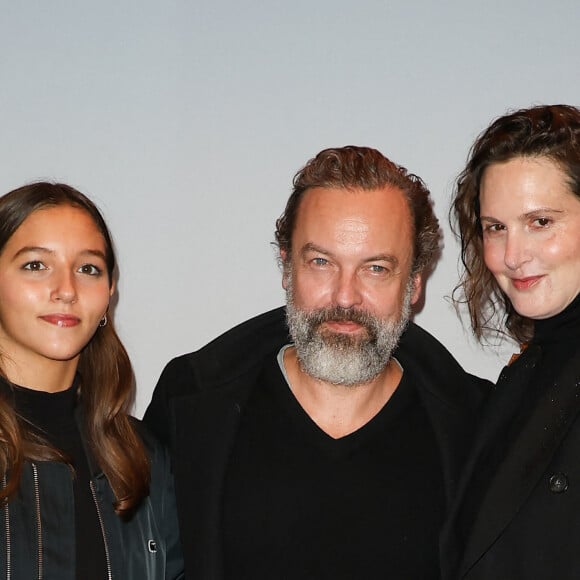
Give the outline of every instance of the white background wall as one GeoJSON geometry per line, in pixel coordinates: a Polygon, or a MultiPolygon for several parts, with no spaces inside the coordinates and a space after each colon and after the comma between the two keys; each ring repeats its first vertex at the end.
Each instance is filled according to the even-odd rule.
{"type": "Polygon", "coordinates": [[[576,0],[486,0],[390,0],[262,0],[162,1],[0,0],[0,192],[37,179],[61,179],[89,194],[103,210],[116,240],[121,271],[116,322],[135,365],[139,391],[136,413],[142,415],[163,365],[175,355],[194,350],[234,324],[283,303],[283,294],[272,248],[274,221],[283,210],[294,172],[322,148],[350,144],[371,145],[424,178],[432,191],[445,233],[444,257],[428,283],[426,305],[416,320],[442,340],[468,370],[494,379],[507,354],[474,345],[446,300],[457,278],[457,248],[446,223],[452,183],[475,136],[495,117],[512,108],[555,102],[580,103],[579,42],[580,3],[576,0]]]}

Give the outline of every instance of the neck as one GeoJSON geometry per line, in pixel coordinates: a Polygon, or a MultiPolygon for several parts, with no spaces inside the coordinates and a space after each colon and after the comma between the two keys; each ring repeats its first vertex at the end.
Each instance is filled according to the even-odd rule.
{"type": "Polygon", "coordinates": [[[348,386],[331,384],[317,379],[305,373],[300,366],[294,346],[284,351],[284,363],[292,392],[302,407],[319,428],[333,438],[343,437],[359,429],[371,420],[386,404],[398,386],[402,375],[401,366],[392,358],[381,373],[370,382],[348,386]]]}
{"type": "Polygon", "coordinates": [[[78,364],[78,357],[69,361],[58,361],[48,360],[38,361],[37,364],[20,364],[15,360],[4,358],[3,363],[3,370],[6,377],[11,383],[31,389],[41,391],[53,393],[66,390],[70,387],[74,379],[78,364]]]}
{"type": "Polygon", "coordinates": [[[533,342],[539,344],[554,344],[561,343],[565,344],[570,343],[575,344],[578,338],[578,334],[580,327],[580,293],[562,312],[550,318],[535,321],[533,342]]]}

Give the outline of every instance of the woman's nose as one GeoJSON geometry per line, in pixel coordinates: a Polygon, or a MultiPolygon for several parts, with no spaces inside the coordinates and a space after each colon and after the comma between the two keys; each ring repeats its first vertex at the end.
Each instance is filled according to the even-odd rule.
{"type": "Polygon", "coordinates": [[[75,276],[73,272],[63,272],[54,278],[55,284],[51,294],[52,300],[67,303],[74,303],[77,298],[77,292],[75,276]]]}

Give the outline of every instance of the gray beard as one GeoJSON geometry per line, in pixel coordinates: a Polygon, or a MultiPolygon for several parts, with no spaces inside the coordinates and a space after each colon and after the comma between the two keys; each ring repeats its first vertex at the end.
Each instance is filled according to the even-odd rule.
{"type": "Polygon", "coordinates": [[[363,310],[353,308],[331,307],[310,311],[298,310],[294,304],[291,274],[288,278],[287,292],[287,322],[302,370],[316,379],[338,385],[352,386],[370,382],[385,369],[408,323],[411,313],[411,299],[414,287],[412,277],[407,285],[399,318],[395,320],[383,320],[363,310]],[[363,335],[354,336],[320,330],[321,324],[327,321],[353,321],[363,326],[367,332],[363,335]]]}

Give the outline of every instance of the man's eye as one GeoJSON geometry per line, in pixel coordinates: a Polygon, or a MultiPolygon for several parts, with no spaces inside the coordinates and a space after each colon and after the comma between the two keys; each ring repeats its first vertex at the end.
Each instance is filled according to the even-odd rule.
{"type": "Polygon", "coordinates": [[[384,273],[388,271],[386,267],[380,265],[374,264],[373,264],[369,266],[369,269],[374,273],[384,273]]]}
{"type": "Polygon", "coordinates": [[[318,257],[319,258],[314,258],[312,261],[313,264],[317,266],[323,266],[329,263],[327,259],[318,257]]]}

